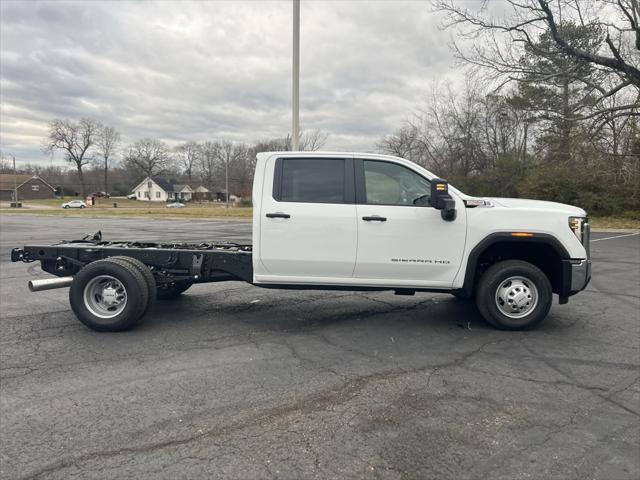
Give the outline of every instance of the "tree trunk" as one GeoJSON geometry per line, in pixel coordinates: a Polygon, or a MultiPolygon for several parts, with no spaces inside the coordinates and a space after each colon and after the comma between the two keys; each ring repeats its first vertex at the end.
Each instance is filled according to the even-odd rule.
{"type": "Polygon", "coordinates": [[[105,156],[104,171],[104,191],[106,195],[108,192],[108,157],[105,156]]]}
{"type": "Polygon", "coordinates": [[[521,161],[525,162],[527,157],[528,139],[528,129],[529,125],[526,121],[524,125],[523,140],[521,157],[521,161]]]}
{"type": "Polygon", "coordinates": [[[561,161],[565,163],[570,161],[571,143],[570,139],[571,135],[571,114],[569,102],[569,80],[567,76],[564,76],[562,86],[562,112],[561,135],[561,142],[560,149],[561,161]]]}
{"type": "Polygon", "coordinates": [[[226,199],[226,207],[228,210],[229,206],[229,192],[228,173],[228,163],[229,162],[225,163],[225,185],[226,193],[225,195],[226,199]]]}
{"type": "Polygon", "coordinates": [[[81,164],[77,164],[77,170],[79,181],[80,181],[82,198],[86,198],[86,190],[83,173],[81,164]]]}

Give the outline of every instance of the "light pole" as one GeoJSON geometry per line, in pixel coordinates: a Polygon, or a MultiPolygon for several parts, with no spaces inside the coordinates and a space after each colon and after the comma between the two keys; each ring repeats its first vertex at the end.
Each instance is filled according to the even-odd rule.
{"type": "Polygon", "coordinates": [[[300,50],[300,0],[293,0],[293,43],[292,88],[292,150],[295,151],[299,150],[299,72],[300,50]]]}
{"type": "Polygon", "coordinates": [[[15,156],[12,154],[10,154],[13,160],[14,180],[14,205],[17,209],[18,205],[18,199],[17,180],[17,172],[16,167],[15,156]]]}
{"type": "Polygon", "coordinates": [[[225,164],[225,187],[226,195],[225,193],[226,206],[227,210],[229,207],[229,189],[228,174],[228,170],[229,158],[227,157],[225,164]]]}

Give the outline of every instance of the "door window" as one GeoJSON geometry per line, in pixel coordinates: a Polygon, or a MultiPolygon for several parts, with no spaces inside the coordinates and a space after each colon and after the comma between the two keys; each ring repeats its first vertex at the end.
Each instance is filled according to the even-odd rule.
{"type": "Polygon", "coordinates": [[[364,167],[366,204],[412,206],[429,206],[430,182],[422,176],[403,166],[396,164],[382,161],[364,160],[364,167]]]}
{"type": "Polygon", "coordinates": [[[276,200],[287,202],[322,203],[345,203],[345,161],[341,159],[282,159],[281,175],[279,185],[279,192],[274,190],[276,200]]]}

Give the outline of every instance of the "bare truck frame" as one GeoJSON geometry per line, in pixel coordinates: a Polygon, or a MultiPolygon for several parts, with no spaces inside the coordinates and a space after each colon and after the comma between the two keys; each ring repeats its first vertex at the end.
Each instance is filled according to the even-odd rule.
{"type": "Polygon", "coordinates": [[[182,282],[197,283],[237,280],[252,282],[253,278],[252,257],[252,245],[232,242],[220,242],[193,244],[189,243],[157,243],[118,241],[103,241],[101,232],[80,240],[64,241],[51,245],[28,245],[21,248],[14,248],[11,253],[11,261],[16,262],[21,261],[27,263],[40,260],[42,270],[62,278],[58,279],[34,280],[29,283],[30,290],[37,291],[56,288],[63,283],[70,282],[73,276],[89,263],[114,257],[127,257],[137,259],[148,267],[152,272],[158,289],[169,289],[173,284],[182,282]]]}
{"type": "Polygon", "coordinates": [[[70,287],[70,301],[72,308],[80,320],[92,329],[102,331],[116,331],[130,328],[147,310],[156,297],[162,299],[177,296],[193,284],[237,280],[251,283],[253,279],[252,245],[232,242],[192,243],[157,243],[118,241],[103,241],[101,231],[80,240],[64,241],[50,245],[29,245],[11,250],[11,261],[29,263],[40,260],[41,269],[60,278],[36,280],[29,281],[29,290],[34,291],[70,287]]]}

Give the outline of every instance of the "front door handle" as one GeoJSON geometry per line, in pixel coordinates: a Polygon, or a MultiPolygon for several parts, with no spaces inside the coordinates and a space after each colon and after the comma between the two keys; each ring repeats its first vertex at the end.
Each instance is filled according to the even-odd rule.
{"type": "Polygon", "coordinates": [[[290,218],[290,215],[285,213],[278,212],[276,213],[267,213],[266,216],[268,218],[284,218],[286,219],[290,218]]]}
{"type": "Polygon", "coordinates": [[[376,216],[378,215],[374,216],[366,216],[361,218],[365,221],[375,221],[384,222],[388,219],[386,217],[376,216]]]}

